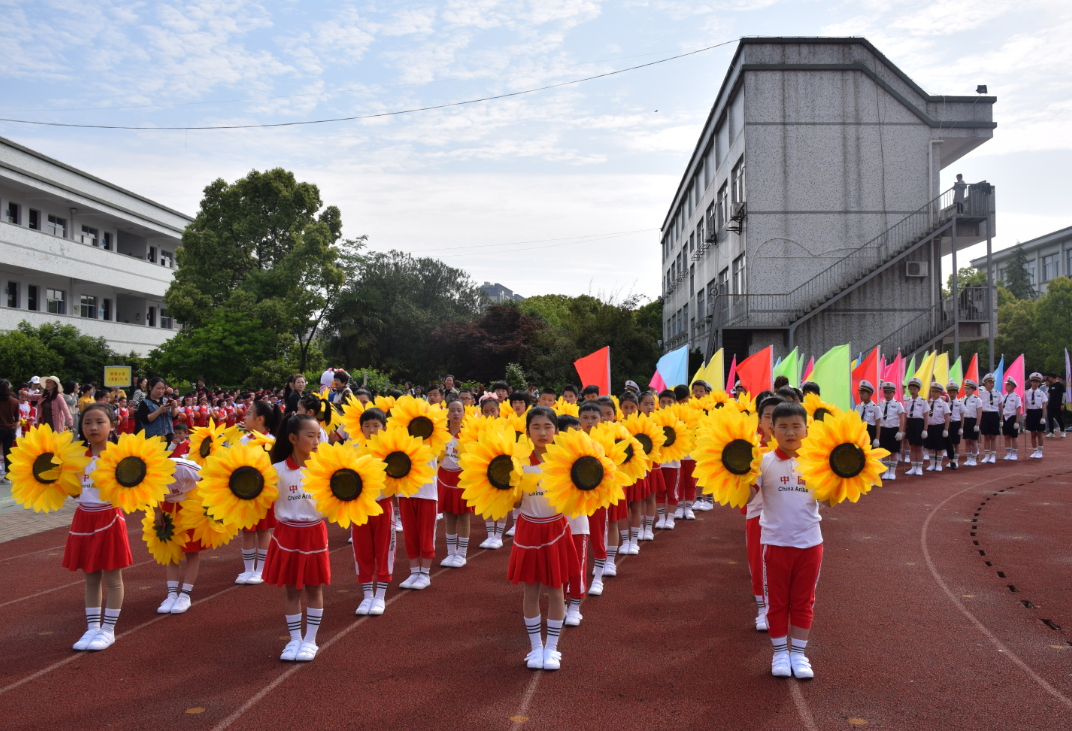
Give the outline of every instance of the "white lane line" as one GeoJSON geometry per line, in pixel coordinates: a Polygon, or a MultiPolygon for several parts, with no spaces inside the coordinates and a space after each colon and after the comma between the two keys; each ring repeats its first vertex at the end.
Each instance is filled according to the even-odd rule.
{"type": "MultiPolygon", "coordinates": [[[[78,585],[84,585],[84,579],[41,591],[31,595],[8,601],[4,603],[0,604],[0,608],[13,604],[28,600],[78,585]]],[[[127,567],[123,570],[127,570],[150,563],[154,563],[155,559],[150,559],[127,567]]]]}
{"type": "Polygon", "coordinates": [[[801,690],[801,683],[794,678],[789,678],[788,682],[790,690],[790,694],[795,704],[802,723],[806,731],[819,731],[819,727],[814,720],[801,690]]]}

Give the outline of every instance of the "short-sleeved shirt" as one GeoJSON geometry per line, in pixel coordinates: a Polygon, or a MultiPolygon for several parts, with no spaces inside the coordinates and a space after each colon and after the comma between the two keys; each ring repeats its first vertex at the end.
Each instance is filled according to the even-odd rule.
{"type": "Polygon", "coordinates": [[[962,398],[950,399],[949,405],[950,421],[953,422],[961,422],[964,415],[964,406],[962,398]]]}
{"type": "MultiPolygon", "coordinates": [[[[559,515],[559,511],[551,505],[544,491],[541,481],[533,493],[523,493],[520,509],[521,513],[527,517],[538,519],[544,519],[553,518],[559,515]]],[[[534,452],[530,457],[530,464],[523,467],[524,472],[531,474],[542,474],[542,468],[534,452]]]]}
{"type": "Polygon", "coordinates": [[[942,398],[927,401],[927,424],[932,425],[944,424],[946,416],[950,413],[948,405],[942,398]]]}
{"type": "Polygon", "coordinates": [[[438,501],[438,480],[436,476],[438,468],[437,458],[433,458],[429,463],[432,470],[432,479],[428,482],[422,485],[418,491],[409,497],[437,501],[438,501]]]}
{"type": "Polygon", "coordinates": [[[1050,408],[1059,409],[1061,404],[1065,399],[1066,387],[1064,383],[1055,381],[1054,383],[1048,384],[1047,392],[1050,408]]]}
{"type": "Polygon", "coordinates": [[[1046,391],[1041,388],[1038,389],[1027,389],[1025,392],[1024,403],[1026,410],[1041,410],[1048,404],[1048,397],[1046,391]]]}
{"type": "Polygon", "coordinates": [[[861,403],[856,405],[855,410],[861,417],[862,420],[869,425],[877,425],[881,419],[881,414],[880,407],[872,401],[866,403],[861,403]]]}
{"type": "Polygon", "coordinates": [[[926,400],[919,396],[906,398],[904,407],[907,419],[921,419],[925,417],[928,409],[926,400]]]}
{"type": "Polygon", "coordinates": [[[1000,412],[1004,400],[1003,394],[995,389],[989,390],[984,388],[979,391],[979,397],[982,403],[982,412],[1000,412]]]}
{"type": "Polygon", "coordinates": [[[881,405],[880,425],[884,428],[900,429],[900,416],[905,413],[904,405],[892,398],[883,401],[881,405]]]}
{"type": "Polygon", "coordinates": [[[277,519],[287,523],[300,525],[320,522],[324,516],[317,510],[314,496],[303,488],[303,471],[289,456],[285,461],[273,464],[279,478],[279,496],[274,505],[274,514],[277,519]]]}
{"type": "Polygon", "coordinates": [[[972,395],[963,397],[960,399],[963,407],[963,414],[964,418],[978,418],[979,411],[982,407],[982,401],[974,392],[972,395]]]}
{"type": "Polygon", "coordinates": [[[779,447],[763,457],[756,487],[762,495],[763,505],[760,521],[763,544],[799,548],[809,548],[822,543],[820,525],[821,518],[813,492],[807,488],[805,481],[797,468],[797,461],[783,452],[779,447]]]}
{"type": "Polygon", "coordinates": [[[1018,394],[1015,393],[1005,394],[1003,414],[1005,418],[1008,418],[1016,415],[1018,410],[1021,406],[1021,400],[1018,394]]]}
{"type": "Polygon", "coordinates": [[[171,459],[176,465],[173,482],[169,485],[169,493],[164,500],[169,503],[178,503],[184,500],[187,494],[195,488],[200,478],[199,472],[201,468],[196,462],[178,457],[172,456],[171,459]]]}

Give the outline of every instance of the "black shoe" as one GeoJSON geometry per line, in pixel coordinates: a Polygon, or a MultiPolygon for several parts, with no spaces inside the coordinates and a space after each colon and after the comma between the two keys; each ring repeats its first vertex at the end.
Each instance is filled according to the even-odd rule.
{"type": "Polygon", "coordinates": [[[959,467],[958,463],[954,462],[950,464],[950,468],[953,470],[957,470],[960,468],[959,467]]]}

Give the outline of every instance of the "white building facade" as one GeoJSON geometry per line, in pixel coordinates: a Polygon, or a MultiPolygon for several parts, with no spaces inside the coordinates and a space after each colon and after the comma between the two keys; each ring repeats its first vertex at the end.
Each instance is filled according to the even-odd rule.
{"type": "Polygon", "coordinates": [[[116,352],[144,355],[170,338],[180,327],[169,315],[163,300],[176,268],[175,254],[190,217],[0,137],[0,331],[11,331],[23,320],[35,326],[50,322],[73,325],[86,335],[105,338],[116,352]]]}
{"type": "MultiPolygon", "coordinates": [[[[1048,282],[1057,277],[1072,277],[1072,227],[1068,227],[1022,243],[1021,246],[1027,260],[1025,266],[1029,279],[1036,293],[1041,296],[1046,294],[1048,282]]],[[[996,281],[1004,281],[1006,270],[1014,255],[1015,247],[1010,247],[992,254],[992,275],[996,281]]],[[[985,256],[971,261],[972,267],[980,271],[986,271],[987,261],[985,256]]]]}

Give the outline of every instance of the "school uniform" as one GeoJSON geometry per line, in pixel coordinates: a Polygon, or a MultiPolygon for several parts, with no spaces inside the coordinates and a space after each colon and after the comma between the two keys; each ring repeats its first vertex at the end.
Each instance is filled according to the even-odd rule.
{"type": "Polygon", "coordinates": [[[438,467],[437,480],[439,512],[457,514],[474,513],[474,508],[468,505],[462,496],[463,491],[459,486],[461,470],[458,464],[457,438],[455,436],[447,445],[441,462],[438,467]]]}
{"type": "Polygon", "coordinates": [[[681,466],[679,475],[678,498],[688,506],[690,506],[696,501],[696,491],[697,483],[694,475],[695,461],[691,456],[686,455],[681,461],[681,466]]]}
{"type": "Polygon", "coordinates": [[[676,506],[679,502],[678,492],[681,468],[681,461],[675,460],[662,464],[658,468],[661,478],[656,485],[656,502],[676,506]]]}
{"type": "Polygon", "coordinates": [[[942,398],[927,400],[927,424],[926,429],[927,435],[924,441],[925,447],[929,450],[939,451],[946,449],[946,437],[942,435],[946,429],[945,420],[949,413],[949,407],[942,398]]]}
{"type": "MultiPolygon", "coordinates": [[[[626,487],[624,491],[626,495],[626,503],[631,502],[639,502],[644,500],[650,492],[650,479],[651,471],[648,471],[632,485],[626,487]]],[[[628,508],[626,508],[625,513],[622,518],[628,517],[628,508]]]]}
{"type": "Polygon", "coordinates": [[[291,456],[284,461],[273,465],[279,477],[279,496],[273,507],[277,523],[269,546],[262,573],[263,582],[278,586],[295,586],[298,590],[306,586],[330,585],[330,570],[327,529],[321,513],[317,510],[314,497],[302,487],[303,473],[291,456]]]}
{"type": "Polygon", "coordinates": [[[1041,432],[1045,431],[1044,415],[1046,406],[1048,402],[1048,397],[1046,392],[1043,388],[1033,389],[1034,388],[1025,390],[1025,395],[1023,401],[1025,417],[1025,430],[1029,432],[1041,432]]]}
{"type": "MultiPolygon", "coordinates": [[[[425,484],[411,497],[398,496],[399,512],[403,528],[404,543],[408,559],[433,559],[435,555],[435,532],[438,498],[438,478],[434,477],[431,481],[425,484]]],[[[437,459],[433,458],[430,462],[434,475],[438,473],[437,459]]]]}
{"type": "Polygon", "coordinates": [[[1001,420],[1000,413],[1003,403],[1003,395],[995,389],[989,390],[984,387],[979,392],[979,397],[982,403],[980,419],[980,433],[985,436],[999,436],[1001,432],[1001,420]]]}
{"type": "Polygon", "coordinates": [[[568,591],[568,597],[575,599],[583,599],[586,593],[585,574],[587,562],[587,546],[589,535],[590,525],[588,516],[580,515],[575,518],[567,516],[567,522],[569,526],[574,546],[574,562],[569,576],[568,591]]]}
{"type": "Polygon", "coordinates": [[[877,426],[881,419],[881,411],[879,405],[873,402],[860,403],[855,406],[855,411],[860,416],[862,421],[866,423],[869,440],[873,442],[877,434],[877,426]]]}
{"type": "Polygon", "coordinates": [[[975,392],[971,395],[960,398],[962,408],[963,422],[963,439],[970,441],[977,441],[979,437],[979,433],[975,431],[979,423],[979,415],[983,405],[982,401],[975,392]]]}
{"type": "Polygon", "coordinates": [[[927,401],[920,396],[915,397],[908,397],[905,401],[904,408],[906,416],[906,433],[910,446],[924,446],[923,434],[927,409],[927,401]]]}
{"type": "MultiPolygon", "coordinates": [[[[178,515],[182,511],[181,502],[186,499],[187,494],[195,488],[200,479],[199,473],[202,468],[197,463],[177,456],[173,453],[170,458],[176,465],[173,482],[169,486],[169,493],[159,505],[162,512],[171,514],[177,523],[178,515]]],[[[186,531],[187,542],[183,548],[183,554],[199,553],[203,547],[200,541],[194,541],[190,531],[186,531]]]]}
{"type": "MultiPolygon", "coordinates": [[[[77,506],[68,535],[61,566],[72,571],[81,570],[88,573],[104,570],[109,571],[128,567],[133,563],[129,543],[125,518],[121,510],[110,503],[102,500],[90,476],[97,466],[97,457],[93,457],[84,470],[81,493],[75,498],[77,506]]],[[[88,448],[85,456],[92,456],[88,448]]]]}
{"type": "MultiPolygon", "coordinates": [[[[245,530],[254,531],[270,530],[275,528],[277,524],[273,505],[268,507],[265,517],[252,527],[245,530]]],[[[254,437],[252,433],[246,433],[239,439],[240,443],[248,446],[254,437]]]]}
{"type": "MultiPolygon", "coordinates": [[[[514,584],[523,583],[530,584],[539,583],[551,588],[560,588],[568,584],[572,567],[579,562],[568,522],[547,499],[541,482],[533,493],[523,493],[521,507],[517,517],[508,570],[508,579],[514,584]]],[[[532,453],[529,465],[524,467],[525,472],[538,474],[542,471],[536,455],[532,453]]]]}
{"type": "Polygon", "coordinates": [[[1019,428],[1017,413],[1022,405],[1019,395],[1014,392],[1005,395],[1003,403],[1003,423],[1002,432],[1005,437],[1018,438],[1019,428]]]}
{"type": "Polygon", "coordinates": [[[882,428],[879,434],[880,447],[895,455],[900,453],[902,440],[896,439],[896,434],[901,431],[900,416],[905,413],[904,406],[898,401],[892,398],[881,402],[881,410],[878,422],[882,428]]]}
{"type": "Polygon", "coordinates": [[[815,590],[821,567],[823,548],[818,504],[797,467],[797,460],[778,448],[764,456],[756,486],[764,500],[759,522],[763,547],[764,595],[770,637],[779,638],[788,635],[788,625],[809,630],[812,624],[815,590]]]}
{"type": "Polygon", "coordinates": [[[764,594],[763,552],[760,522],[763,506],[763,494],[761,490],[742,510],[746,517],[745,535],[746,541],[746,551],[750,575],[753,596],[761,598],[764,594]]]}
{"type": "Polygon", "coordinates": [[[950,422],[946,447],[947,456],[952,460],[957,453],[957,448],[961,442],[961,432],[963,428],[964,408],[963,402],[961,398],[951,399],[948,406],[950,415],[950,422]]]}
{"type": "Polygon", "coordinates": [[[389,496],[376,501],[382,511],[379,515],[369,517],[364,525],[351,524],[352,547],[355,561],[355,569],[360,583],[365,584],[372,582],[374,577],[378,583],[386,585],[391,581],[397,548],[393,500],[389,496]]]}

